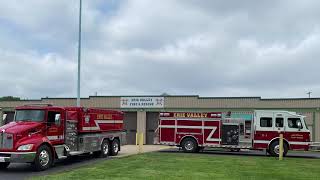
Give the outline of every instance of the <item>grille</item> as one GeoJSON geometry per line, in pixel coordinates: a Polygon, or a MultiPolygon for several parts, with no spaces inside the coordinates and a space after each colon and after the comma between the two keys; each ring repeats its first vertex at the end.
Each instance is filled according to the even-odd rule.
{"type": "Polygon", "coordinates": [[[13,147],[13,135],[11,134],[9,134],[2,132],[0,134],[0,149],[12,149],[13,147]],[[8,140],[8,137],[12,137],[10,138],[8,140]]]}

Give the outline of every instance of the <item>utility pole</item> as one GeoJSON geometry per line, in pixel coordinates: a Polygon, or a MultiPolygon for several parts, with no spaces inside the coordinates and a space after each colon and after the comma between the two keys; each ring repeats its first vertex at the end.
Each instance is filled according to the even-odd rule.
{"type": "Polygon", "coordinates": [[[79,0],[80,5],[79,8],[79,24],[78,41],[78,70],[77,87],[77,107],[80,107],[81,103],[80,105],[80,73],[81,67],[80,69],[81,65],[81,22],[82,0],[79,0]]]}
{"type": "Polygon", "coordinates": [[[310,91],[305,94],[309,94],[308,95],[310,99],[311,97],[312,92],[310,91]]]}

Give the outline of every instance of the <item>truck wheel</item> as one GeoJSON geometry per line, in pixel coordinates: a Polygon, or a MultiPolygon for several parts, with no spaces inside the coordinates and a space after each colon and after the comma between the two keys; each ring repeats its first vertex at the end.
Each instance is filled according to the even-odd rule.
{"type": "Polygon", "coordinates": [[[198,145],[195,139],[193,138],[186,138],[182,141],[181,145],[184,152],[191,153],[197,152],[198,148],[198,145]]]}
{"type": "Polygon", "coordinates": [[[39,147],[37,151],[34,163],[32,163],[33,167],[36,171],[42,171],[47,169],[51,166],[53,161],[51,149],[46,145],[43,145],[39,147]]]}
{"type": "MultiPolygon", "coordinates": [[[[279,156],[280,147],[279,142],[280,141],[275,141],[271,143],[269,147],[269,149],[270,155],[275,156],[279,156]]],[[[283,148],[283,156],[285,156],[286,155],[288,151],[288,147],[286,143],[284,143],[283,148]]]]}
{"type": "Polygon", "coordinates": [[[240,149],[238,148],[233,148],[232,147],[231,152],[240,152],[240,149]]]}
{"type": "Polygon", "coordinates": [[[109,142],[106,138],[105,141],[104,139],[101,145],[100,157],[104,158],[108,156],[109,150],[109,142]]]}
{"type": "Polygon", "coordinates": [[[5,169],[9,166],[10,162],[1,162],[0,165],[0,169],[5,169]]]}
{"type": "Polygon", "coordinates": [[[116,156],[118,154],[120,147],[120,141],[118,139],[114,139],[111,144],[110,149],[110,155],[112,156],[116,156]]]}

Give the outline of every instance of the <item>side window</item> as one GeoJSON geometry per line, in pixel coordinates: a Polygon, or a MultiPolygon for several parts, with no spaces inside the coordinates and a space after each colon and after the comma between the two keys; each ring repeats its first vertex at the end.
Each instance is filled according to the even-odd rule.
{"type": "Polygon", "coordinates": [[[276,122],[276,127],[283,127],[283,125],[284,119],[281,117],[282,118],[278,117],[277,116],[276,120],[275,124],[276,122]]]}
{"type": "Polygon", "coordinates": [[[260,120],[260,127],[272,127],[272,118],[268,117],[261,117],[260,120]]]}
{"type": "Polygon", "coordinates": [[[288,127],[291,128],[297,128],[298,130],[298,122],[300,122],[301,124],[301,122],[300,118],[288,118],[288,127]]]}
{"type": "Polygon", "coordinates": [[[56,112],[50,111],[48,113],[48,123],[49,125],[53,124],[60,125],[60,119],[61,115],[60,112],[56,112]]]}

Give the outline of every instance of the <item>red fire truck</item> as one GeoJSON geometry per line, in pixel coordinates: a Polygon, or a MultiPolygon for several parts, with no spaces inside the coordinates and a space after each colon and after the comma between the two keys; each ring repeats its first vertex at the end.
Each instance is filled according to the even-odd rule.
{"type": "Polygon", "coordinates": [[[248,149],[265,150],[270,154],[274,156],[279,155],[279,134],[283,132],[284,142],[284,155],[290,150],[308,150],[310,143],[310,133],[304,119],[305,117],[294,112],[270,110],[258,110],[253,112],[252,121],[247,121],[237,118],[229,118],[225,113],[217,112],[204,113],[192,112],[164,112],[160,114],[159,126],[157,130],[158,140],[160,144],[174,145],[181,147],[186,152],[197,152],[206,147],[215,147],[228,148],[232,150],[238,151],[241,149],[248,149]]]}
{"type": "Polygon", "coordinates": [[[123,113],[119,111],[108,110],[104,109],[76,107],[58,107],[50,105],[24,105],[16,108],[14,121],[0,127],[0,169],[6,168],[11,163],[31,163],[36,170],[44,170],[48,168],[58,159],[63,159],[70,156],[91,153],[97,156],[104,157],[111,155],[117,155],[120,150],[120,144],[125,143],[125,133],[123,130],[123,113]]]}

